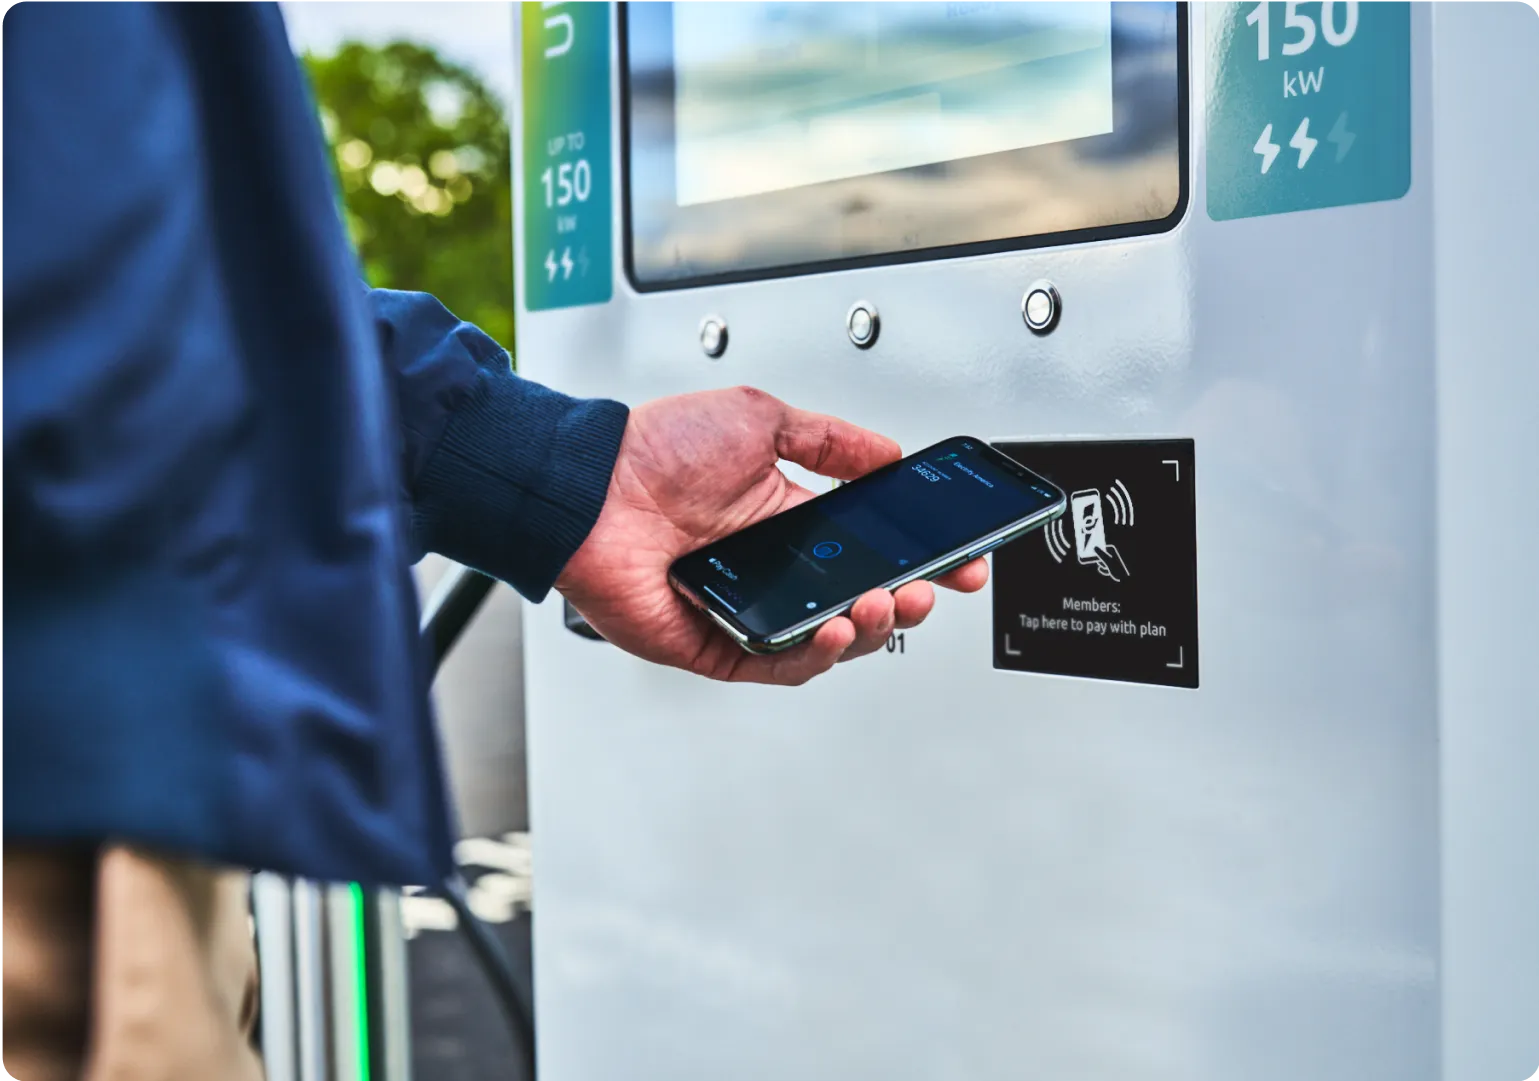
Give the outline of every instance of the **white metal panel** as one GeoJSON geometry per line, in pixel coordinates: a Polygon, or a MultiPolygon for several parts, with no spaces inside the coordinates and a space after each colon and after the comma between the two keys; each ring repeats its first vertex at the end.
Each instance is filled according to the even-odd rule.
{"type": "Polygon", "coordinates": [[[298,1051],[298,1081],[329,1081],[333,1076],[330,1064],[327,1020],[328,1014],[325,916],[322,887],[313,882],[297,879],[292,881],[294,946],[295,952],[295,1005],[298,1051]]]}
{"type": "Polygon", "coordinates": [[[1539,715],[1539,694],[1534,685],[1534,614],[1539,611],[1539,569],[1529,561],[1513,566],[1492,550],[1491,529],[1515,538],[1539,537],[1539,504],[1534,499],[1539,459],[1539,342],[1532,319],[1539,266],[1539,13],[1522,3],[1440,4],[1435,17],[1438,457],[1439,691],[1442,759],[1444,1075],[1449,1081],[1527,1078],[1539,1071],[1539,715]]]}
{"type": "MultiPolygon", "coordinates": [[[[526,610],[526,679],[540,914],[536,943],[541,1071],[551,1081],[618,1078],[1092,1078],[1407,1081],[1440,1076],[1438,540],[1451,534],[1438,478],[1439,414],[1434,309],[1430,10],[1413,10],[1413,187],[1398,201],[1214,224],[1203,209],[1203,94],[1192,93],[1192,206],[1174,233],[1144,239],[638,296],[621,281],[607,306],[520,314],[520,370],[564,390],[630,400],[743,382],[889,432],[910,447],[963,430],[986,436],[1190,436],[1196,440],[1203,687],[1186,691],[993,671],[988,597],[947,597],[902,654],[871,657],[797,690],[718,686],[647,665],[565,631],[557,602],[526,610]],[[1054,280],[1066,300],[1062,326],[1041,340],[1020,325],[1020,292],[1039,277],[1054,280]],[[857,297],[881,307],[882,339],[865,353],[847,343],[841,319],[857,297]],[[732,344],[719,363],[701,356],[694,329],[707,311],[727,318],[732,344]]],[[[1201,47],[1193,48],[1192,87],[1205,85],[1201,47]]],[[[1193,10],[1192,42],[1203,42],[1202,7],[1193,10]]],[[[1495,825],[1477,813],[1453,826],[1495,825]]]]}
{"type": "Polygon", "coordinates": [[[294,912],[289,881],[269,871],[252,875],[251,890],[259,975],[261,1052],[266,1078],[270,1081],[298,1081],[297,1049],[294,912]]]}
{"type": "Polygon", "coordinates": [[[375,986],[380,997],[377,1014],[384,1028],[378,1041],[383,1061],[372,1066],[370,1073],[389,1081],[409,1081],[412,1072],[409,962],[401,894],[393,889],[382,889],[373,894],[378,920],[378,974],[375,986]]]}

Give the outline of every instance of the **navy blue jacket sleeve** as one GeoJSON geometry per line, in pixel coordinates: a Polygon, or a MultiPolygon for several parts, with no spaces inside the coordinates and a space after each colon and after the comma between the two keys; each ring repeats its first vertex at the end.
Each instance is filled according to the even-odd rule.
{"type": "Polygon", "coordinates": [[[418,543],[508,579],[530,596],[542,595],[598,514],[626,417],[619,404],[575,401],[515,379],[501,350],[425,296],[365,292],[339,220],[319,130],[276,8],[251,4],[16,5],[4,17],[4,610],[4,818],[7,838],[94,844],[113,837],[211,861],[338,881],[431,882],[452,869],[452,820],[440,768],[401,514],[405,505],[418,543]]]}
{"type": "Polygon", "coordinates": [[[454,317],[437,299],[422,293],[371,289],[368,296],[387,370],[395,380],[402,437],[402,473],[416,555],[434,551],[507,582],[535,602],[547,595],[561,569],[589,532],[603,503],[628,414],[626,407],[616,401],[575,399],[515,376],[507,352],[479,329],[454,317]]]}

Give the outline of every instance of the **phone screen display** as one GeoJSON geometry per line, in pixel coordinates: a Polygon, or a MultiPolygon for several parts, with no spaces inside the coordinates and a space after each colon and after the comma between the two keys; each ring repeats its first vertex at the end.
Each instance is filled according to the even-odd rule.
{"type": "Polygon", "coordinates": [[[674,566],[674,575],[703,599],[712,601],[752,637],[767,638],[842,606],[868,590],[886,585],[1058,504],[1064,496],[1052,485],[978,440],[957,437],[938,444],[683,557],[674,566]]]}

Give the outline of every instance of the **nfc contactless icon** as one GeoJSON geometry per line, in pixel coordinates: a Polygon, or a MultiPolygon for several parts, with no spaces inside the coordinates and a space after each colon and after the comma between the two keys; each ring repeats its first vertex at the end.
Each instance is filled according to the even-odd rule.
{"type": "Polygon", "coordinates": [[[842,551],[842,547],[839,543],[831,541],[824,541],[816,544],[812,550],[814,555],[821,559],[829,559],[838,556],[842,551]]]}
{"type": "Polygon", "coordinates": [[[1066,535],[1065,518],[1056,519],[1044,532],[1048,550],[1055,561],[1062,563],[1071,553],[1080,564],[1094,567],[1096,572],[1118,583],[1129,577],[1130,573],[1116,545],[1108,542],[1103,502],[1111,507],[1110,519],[1114,525],[1130,529],[1134,524],[1134,508],[1131,494],[1119,478],[1104,494],[1095,488],[1073,492],[1070,499],[1073,540],[1066,535]]]}

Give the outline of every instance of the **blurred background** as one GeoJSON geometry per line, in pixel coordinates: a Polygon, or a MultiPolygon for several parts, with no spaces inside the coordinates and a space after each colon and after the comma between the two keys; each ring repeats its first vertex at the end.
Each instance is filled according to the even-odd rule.
{"type": "MultiPolygon", "coordinates": [[[[345,221],[371,286],[430,292],[515,354],[509,103],[513,100],[513,4],[464,2],[365,2],[283,2],[292,47],[308,73],[333,160],[345,221]]],[[[517,595],[500,585],[441,670],[434,691],[441,726],[454,734],[448,766],[464,838],[455,853],[465,870],[472,908],[495,927],[529,988],[531,883],[522,722],[521,615],[517,595]]],[[[413,1076],[443,1081],[486,1081],[519,1077],[519,1068],[501,1016],[455,927],[454,914],[445,902],[415,890],[402,903],[408,938],[413,1076]]],[[[425,601],[453,563],[432,555],[417,566],[418,585],[425,601]]]]}
{"type": "Polygon", "coordinates": [[[300,2],[283,4],[291,39],[309,74],[325,132],[331,144],[348,227],[369,283],[377,287],[420,290],[439,296],[458,316],[478,325],[512,352],[514,341],[511,202],[508,105],[512,98],[512,6],[492,3],[300,2]]]}

